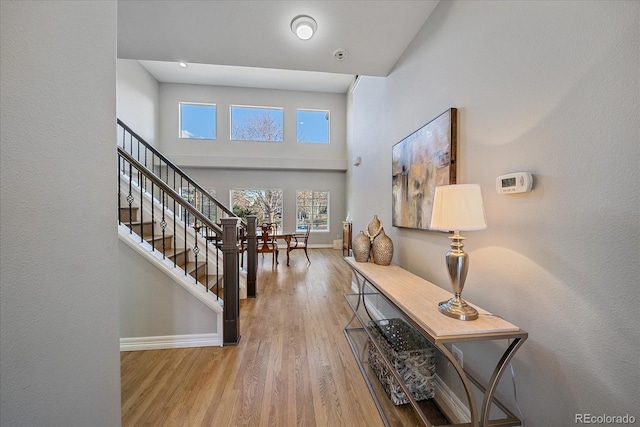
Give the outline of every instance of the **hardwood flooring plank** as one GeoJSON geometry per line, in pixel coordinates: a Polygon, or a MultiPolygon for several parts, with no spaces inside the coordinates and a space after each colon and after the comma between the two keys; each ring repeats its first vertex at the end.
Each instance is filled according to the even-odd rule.
{"type": "Polygon", "coordinates": [[[341,251],[329,249],[313,249],[309,251],[311,264],[294,252],[289,268],[283,261],[272,270],[271,259],[258,257],[258,298],[240,301],[241,340],[238,346],[121,352],[122,426],[262,426],[267,427],[296,426],[320,427],[349,426],[375,427],[384,425],[342,331],[352,314],[342,294],[350,292],[351,271],[341,257],[341,251]]]}

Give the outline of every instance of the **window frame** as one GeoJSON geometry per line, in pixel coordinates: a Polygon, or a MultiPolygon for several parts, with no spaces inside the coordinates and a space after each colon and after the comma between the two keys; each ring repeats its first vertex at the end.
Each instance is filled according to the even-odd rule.
{"type": "Polygon", "coordinates": [[[296,221],[295,228],[296,232],[303,231],[300,228],[301,225],[309,225],[312,233],[331,233],[331,223],[330,210],[331,206],[330,197],[330,190],[323,190],[301,189],[297,189],[296,192],[296,200],[295,204],[296,212],[296,221]],[[313,218],[315,205],[314,202],[316,199],[315,193],[326,193],[326,229],[319,229],[315,227],[312,220],[307,224],[303,222],[299,222],[299,192],[311,192],[312,194],[311,198],[312,202],[310,207],[311,211],[311,215],[313,218]]]}
{"type": "Polygon", "coordinates": [[[303,144],[331,144],[331,110],[320,109],[300,108],[296,108],[296,142],[303,144]],[[299,136],[300,134],[299,130],[300,120],[298,116],[299,112],[320,112],[324,113],[328,115],[327,124],[327,142],[313,141],[301,141],[299,136]]]}
{"type": "MultiPolygon", "coordinates": [[[[278,229],[282,230],[284,222],[284,190],[280,188],[232,188],[229,192],[229,199],[232,212],[234,207],[234,191],[247,191],[260,192],[275,191],[280,192],[279,218],[275,218],[274,222],[277,224],[278,229]]],[[[261,223],[265,222],[265,218],[260,219],[260,215],[253,213],[258,216],[258,227],[261,223]]],[[[246,219],[244,216],[239,215],[239,217],[246,219]]],[[[278,212],[278,209],[276,209],[276,216],[278,212]]]]}
{"type": "Polygon", "coordinates": [[[229,104],[229,121],[230,125],[229,130],[229,137],[230,141],[261,142],[267,142],[282,143],[284,142],[285,134],[284,129],[285,125],[285,111],[284,107],[266,106],[245,105],[237,104],[229,104]],[[268,110],[281,111],[282,119],[280,124],[281,128],[280,133],[281,131],[280,140],[266,139],[254,139],[234,138],[234,123],[233,112],[234,108],[243,109],[268,110]]]}
{"type": "MultiPolygon", "coordinates": [[[[191,102],[185,101],[178,101],[178,139],[195,140],[213,141],[217,140],[217,134],[218,130],[217,121],[217,104],[215,103],[191,102]],[[214,115],[213,120],[214,130],[214,134],[213,138],[197,137],[193,137],[183,136],[183,115],[182,106],[184,105],[197,106],[201,106],[214,107],[214,115]]],[[[189,132],[188,130],[185,131],[189,132]]]]}

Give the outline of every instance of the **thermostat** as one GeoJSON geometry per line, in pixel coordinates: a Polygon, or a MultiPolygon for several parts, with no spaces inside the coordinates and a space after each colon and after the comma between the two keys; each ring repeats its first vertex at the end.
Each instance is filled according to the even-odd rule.
{"type": "Polygon", "coordinates": [[[500,176],[496,178],[496,189],[499,194],[508,194],[528,192],[532,190],[533,182],[533,178],[531,174],[527,172],[518,172],[516,173],[511,173],[500,176]]]}

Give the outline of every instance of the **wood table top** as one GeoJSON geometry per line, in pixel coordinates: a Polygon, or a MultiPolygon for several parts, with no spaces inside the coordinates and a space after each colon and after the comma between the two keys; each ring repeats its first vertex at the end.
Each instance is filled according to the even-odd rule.
{"type": "Polygon", "coordinates": [[[479,339],[488,338],[492,335],[507,333],[526,333],[514,325],[465,300],[469,304],[478,310],[479,318],[471,321],[465,321],[449,317],[438,311],[438,304],[451,298],[453,294],[416,275],[395,265],[382,266],[369,262],[356,262],[353,257],[347,257],[346,262],[370,282],[386,297],[427,333],[435,339],[454,336],[465,336],[470,339],[479,339]]]}

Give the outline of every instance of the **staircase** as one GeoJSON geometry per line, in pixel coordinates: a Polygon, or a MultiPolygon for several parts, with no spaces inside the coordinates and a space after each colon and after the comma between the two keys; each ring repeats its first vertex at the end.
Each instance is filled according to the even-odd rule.
{"type": "Polygon", "coordinates": [[[119,235],[126,243],[164,271],[191,293],[220,314],[218,323],[225,346],[237,344],[240,338],[239,323],[239,297],[255,297],[257,269],[257,245],[255,217],[249,216],[247,223],[243,223],[226,207],[213,197],[156,149],[147,143],[118,119],[119,132],[118,151],[118,211],[119,235]],[[247,269],[243,271],[239,263],[239,248],[247,251],[247,269]],[[192,195],[190,199],[183,197],[180,193],[192,195]],[[202,210],[203,205],[207,207],[206,212],[202,210]]]}
{"type": "MultiPolygon", "coordinates": [[[[206,288],[207,292],[211,292],[223,303],[222,299],[223,283],[223,272],[218,270],[216,274],[208,274],[205,261],[195,261],[192,252],[192,248],[173,248],[173,244],[174,238],[173,234],[154,234],[154,229],[161,229],[157,222],[148,221],[142,222],[138,219],[138,207],[130,207],[121,207],[119,215],[121,222],[125,224],[128,229],[141,238],[150,245],[154,251],[157,247],[160,252],[168,254],[165,257],[178,268],[183,270],[184,272],[206,288]]],[[[246,298],[246,294],[241,291],[240,298],[246,298]]]]}

